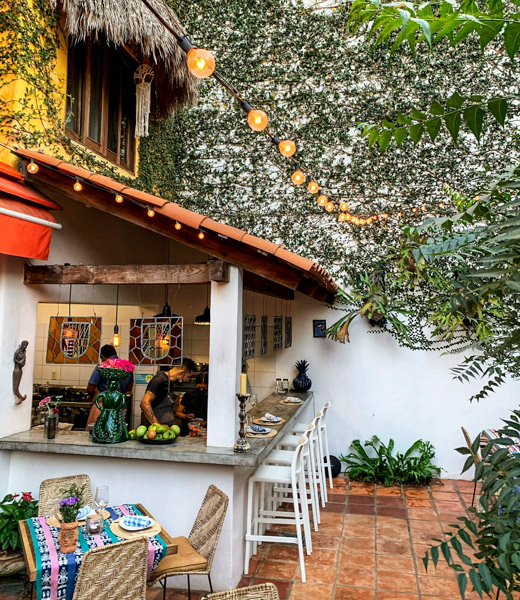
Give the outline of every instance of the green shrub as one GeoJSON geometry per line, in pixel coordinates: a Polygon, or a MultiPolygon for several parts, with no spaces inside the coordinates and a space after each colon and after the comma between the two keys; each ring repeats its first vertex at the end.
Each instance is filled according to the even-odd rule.
{"type": "Polygon", "coordinates": [[[435,451],[431,443],[427,441],[417,440],[404,454],[399,452],[393,453],[395,442],[391,438],[387,447],[377,436],[373,436],[371,440],[366,441],[363,446],[359,440],[354,440],[351,445],[352,452],[347,455],[340,455],[340,460],[346,463],[345,473],[353,480],[375,483],[381,483],[387,486],[397,483],[423,485],[429,483],[433,477],[439,477],[440,469],[433,464],[432,460],[435,455],[435,451]],[[365,447],[369,448],[368,452],[365,447]]]}

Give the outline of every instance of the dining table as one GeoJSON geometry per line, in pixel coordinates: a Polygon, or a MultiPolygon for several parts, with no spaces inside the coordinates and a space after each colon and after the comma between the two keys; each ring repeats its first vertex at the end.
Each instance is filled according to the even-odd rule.
{"type": "MultiPolygon", "coordinates": [[[[64,554],[60,552],[58,539],[60,528],[48,523],[49,516],[41,516],[19,521],[19,529],[21,542],[28,578],[31,583],[31,600],[36,589],[36,600],[72,600],[75,583],[83,557],[88,550],[128,539],[120,537],[113,532],[110,526],[113,522],[127,515],[143,515],[155,520],[149,511],[140,503],[105,507],[109,515],[105,518],[102,531],[97,534],[88,534],[84,523],[78,526],[78,542],[75,552],[64,554]]],[[[177,554],[177,545],[174,539],[161,527],[160,533],[148,537],[149,546],[148,577],[166,555],[177,554]]],[[[145,530],[137,535],[146,535],[145,530]]]]}

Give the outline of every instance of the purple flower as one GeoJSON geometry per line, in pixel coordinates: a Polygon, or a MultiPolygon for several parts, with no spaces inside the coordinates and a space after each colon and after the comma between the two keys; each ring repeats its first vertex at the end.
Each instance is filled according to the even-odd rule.
{"type": "Polygon", "coordinates": [[[78,501],[78,498],[76,497],[68,497],[70,498],[66,498],[59,501],[59,505],[62,506],[71,506],[75,505],[78,501]]]}

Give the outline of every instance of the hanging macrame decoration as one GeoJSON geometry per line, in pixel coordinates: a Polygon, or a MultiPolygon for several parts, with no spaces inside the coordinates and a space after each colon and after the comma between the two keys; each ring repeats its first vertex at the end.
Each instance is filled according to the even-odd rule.
{"type": "Polygon", "coordinates": [[[153,68],[150,65],[140,64],[134,74],[134,81],[136,85],[136,116],[135,137],[146,137],[149,135],[148,130],[151,101],[151,86],[154,76],[153,68]]]}

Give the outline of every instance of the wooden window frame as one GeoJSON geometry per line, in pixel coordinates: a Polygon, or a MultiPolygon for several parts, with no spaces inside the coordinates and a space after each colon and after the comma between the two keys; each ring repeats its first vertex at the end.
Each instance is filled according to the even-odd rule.
{"type": "MultiPolygon", "coordinates": [[[[111,49],[107,44],[103,44],[103,63],[100,128],[100,139],[99,143],[88,136],[89,114],[91,87],[93,42],[89,37],[86,42],[86,51],[80,98],[75,98],[79,134],[66,126],[65,130],[67,135],[73,140],[81,144],[112,163],[135,174],[136,162],[137,139],[135,135],[135,111],[128,122],[128,162],[121,161],[120,156],[122,113],[122,94],[123,78],[120,79],[120,99],[118,107],[118,119],[117,152],[115,153],[107,147],[108,135],[109,81],[109,66],[111,49]]],[[[123,49],[118,50],[122,62],[131,68],[136,64],[133,55],[123,49]]],[[[69,45],[69,53],[74,50],[69,45]]]]}

